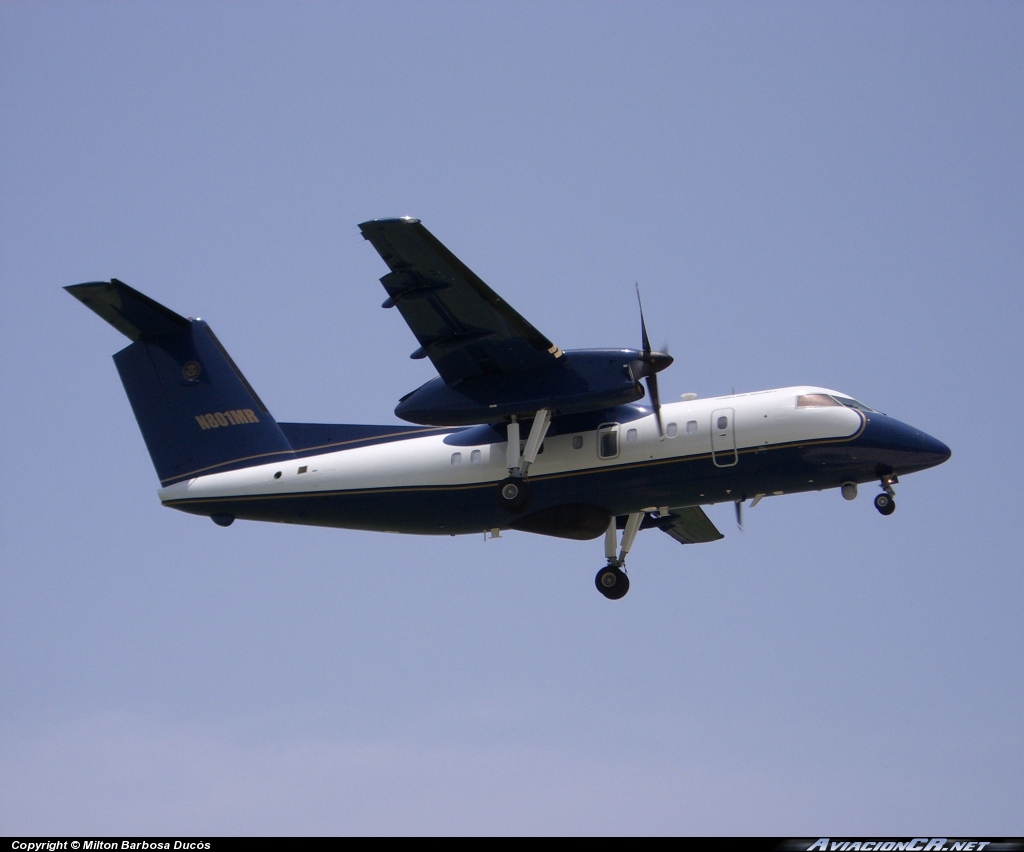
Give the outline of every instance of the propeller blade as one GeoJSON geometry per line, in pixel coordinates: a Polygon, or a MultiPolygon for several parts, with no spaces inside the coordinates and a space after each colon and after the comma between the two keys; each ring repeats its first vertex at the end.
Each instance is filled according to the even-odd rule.
{"type": "Polygon", "coordinates": [[[664,438],[665,436],[660,410],[660,401],[657,384],[656,373],[652,373],[647,376],[648,391],[650,395],[653,408],[660,437],[664,438]]]}
{"type": "Polygon", "coordinates": [[[635,282],[641,321],[642,349],[639,359],[642,365],[642,375],[646,378],[648,390],[659,431],[659,435],[664,439],[665,435],[660,410],[660,397],[657,383],[656,374],[670,365],[673,361],[672,357],[667,354],[667,345],[662,352],[654,352],[651,346],[644,316],[639,284],[635,282]]]}
{"type": "Polygon", "coordinates": [[[742,510],[743,500],[737,500],[734,505],[735,506],[737,525],[740,531],[744,530],[743,529],[743,508],[742,510]]]}
{"type": "Polygon", "coordinates": [[[643,352],[645,356],[650,356],[652,351],[646,327],[643,310],[639,286],[638,282],[635,282],[636,291],[637,295],[641,321],[641,325],[643,352]]]}

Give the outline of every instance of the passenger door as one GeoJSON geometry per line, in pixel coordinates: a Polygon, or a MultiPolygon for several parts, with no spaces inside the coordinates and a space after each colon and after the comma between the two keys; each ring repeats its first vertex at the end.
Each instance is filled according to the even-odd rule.
{"type": "Polygon", "coordinates": [[[734,408],[723,408],[712,411],[711,420],[712,454],[714,464],[719,467],[728,467],[736,465],[738,460],[734,430],[734,408]]]}

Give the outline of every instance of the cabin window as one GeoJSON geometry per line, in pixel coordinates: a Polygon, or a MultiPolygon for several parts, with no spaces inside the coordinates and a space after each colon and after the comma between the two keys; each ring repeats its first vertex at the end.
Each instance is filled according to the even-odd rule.
{"type": "Polygon", "coordinates": [[[451,465],[455,466],[460,465],[462,460],[462,456],[461,452],[454,452],[451,457],[451,465]]]}
{"type": "Polygon", "coordinates": [[[583,444],[583,438],[581,435],[577,435],[572,438],[572,448],[577,450],[582,448],[583,444]]]}
{"type": "Polygon", "coordinates": [[[635,443],[638,438],[637,428],[631,428],[627,432],[626,437],[627,443],[635,443]]]}
{"type": "Polygon", "coordinates": [[[614,458],[618,456],[618,424],[607,424],[600,427],[598,431],[598,454],[600,458],[605,459],[614,458]]]}
{"type": "Polygon", "coordinates": [[[477,449],[473,449],[471,453],[470,458],[470,462],[475,464],[480,462],[482,458],[481,450],[477,449]]]}
{"type": "Polygon", "coordinates": [[[728,416],[722,415],[717,418],[716,424],[717,428],[721,430],[725,430],[728,426],[728,416]]]}
{"type": "Polygon", "coordinates": [[[698,426],[697,421],[693,420],[689,420],[686,425],[686,434],[696,434],[698,426]]]}
{"type": "Polygon", "coordinates": [[[677,423],[671,422],[666,425],[665,429],[665,433],[668,438],[673,438],[677,436],[678,430],[677,423]]]}

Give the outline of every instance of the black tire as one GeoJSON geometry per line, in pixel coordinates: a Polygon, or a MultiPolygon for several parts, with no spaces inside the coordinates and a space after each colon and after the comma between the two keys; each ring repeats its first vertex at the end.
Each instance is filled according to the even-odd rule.
{"type": "Polygon", "coordinates": [[[520,478],[509,477],[500,483],[497,491],[498,501],[503,508],[514,514],[520,514],[528,508],[530,501],[530,494],[529,487],[526,481],[520,478]]]}
{"type": "Polygon", "coordinates": [[[607,566],[599,570],[595,578],[595,585],[602,595],[611,600],[618,600],[625,596],[629,589],[629,578],[624,572],[617,568],[607,566]]]}
{"type": "Polygon", "coordinates": [[[876,509],[884,516],[892,515],[896,508],[895,500],[887,493],[883,493],[876,496],[874,503],[876,509]]]}

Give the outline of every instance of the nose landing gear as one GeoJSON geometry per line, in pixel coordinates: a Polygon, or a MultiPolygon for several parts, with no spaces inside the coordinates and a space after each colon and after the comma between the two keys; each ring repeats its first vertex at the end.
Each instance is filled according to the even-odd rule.
{"type": "Polygon", "coordinates": [[[890,476],[882,476],[881,483],[882,493],[876,496],[874,500],[874,505],[881,515],[887,516],[892,514],[896,510],[895,497],[895,492],[891,485],[898,482],[898,478],[894,474],[890,476]]]}

